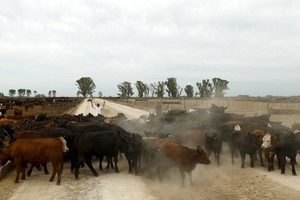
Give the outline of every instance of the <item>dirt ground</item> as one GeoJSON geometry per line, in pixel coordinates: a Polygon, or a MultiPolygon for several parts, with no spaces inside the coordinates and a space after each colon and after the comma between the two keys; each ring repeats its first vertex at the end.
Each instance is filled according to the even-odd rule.
{"type": "MultiPolygon", "coordinates": [[[[193,177],[194,185],[190,186],[187,175],[185,181],[185,187],[181,187],[180,176],[178,169],[173,169],[167,174],[161,183],[155,175],[151,178],[143,174],[139,175],[127,174],[128,166],[124,158],[119,163],[120,169],[120,173],[117,174],[112,171],[106,172],[100,172],[98,177],[93,176],[87,167],[80,168],[79,180],[75,180],[74,176],[70,171],[70,166],[68,162],[65,163],[62,179],[62,183],[59,187],[53,182],[48,182],[49,175],[44,175],[41,171],[34,170],[32,176],[23,181],[18,184],[13,183],[15,176],[15,170],[13,170],[4,177],[0,182],[0,193],[1,199],[9,199],[13,200],[28,199],[73,199],[134,200],[180,200],[185,199],[190,200],[209,199],[214,200],[223,199],[234,200],[283,199],[295,200],[300,199],[300,172],[299,165],[295,167],[299,176],[292,176],[290,167],[288,164],[285,175],[281,175],[278,169],[273,172],[268,172],[266,168],[260,167],[256,161],[255,168],[250,168],[250,158],[246,157],[246,164],[244,169],[240,169],[240,161],[237,157],[235,166],[230,163],[230,158],[227,146],[224,144],[223,151],[221,157],[221,166],[218,166],[212,157],[210,165],[198,165],[193,172],[193,177]]],[[[122,112],[132,118],[148,113],[146,111],[133,109],[127,106],[121,106],[107,100],[103,113],[106,117],[115,116],[118,112],[122,112]]],[[[73,111],[76,113],[85,113],[92,112],[89,104],[85,101],[73,111]]],[[[284,121],[284,119],[277,115],[274,121],[284,121]]],[[[94,161],[94,166],[97,170],[98,161],[94,161]]],[[[285,120],[285,123],[292,123],[291,121],[285,120]]],[[[52,165],[48,164],[50,171],[52,165]]],[[[95,101],[104,102],[96,99],[95,101]]]]}

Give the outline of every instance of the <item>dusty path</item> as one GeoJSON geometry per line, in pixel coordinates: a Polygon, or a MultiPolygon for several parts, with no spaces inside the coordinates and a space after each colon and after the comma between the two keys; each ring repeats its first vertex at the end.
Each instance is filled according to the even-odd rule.
{"type": "MultiPolygon", "coordinates": [[[[239,165],[239,160],[236,161],[236,165],[231,165],[229,161],[229,155],[225,144],[223,153],[221,156],[221,167],[218,167],[214,161],[209,166],[199,165],[193,172],[194,186],[190,186],[187,178],[185,186],[181,188],[178,169],[173,169],[161,183],[155,175],[152,179],[143,175],[138,176],[127,173],[128,166],[124,159],[120,161],[120,173],[117,174],[111,171],[107,172],[101,172],[97,178],[93,176],[87,167],[80,169],[79,180],[75,180],[73,175],[70,171],[69,163],[65,164],[63,173],[62,182],[60,186],[55,185],[55,182],[48,182],[49,175],[45,175],[41,172],[34,170],[32,176],[18,184],[14,184],[15,170],[10,173],[0,181],[0,193],[1,199],[14,199],[18,200],[23,199],[48,199],[74,199],[133,200],[154,200],[158,199],[171,200],[180,200],[185,199],[190,200],[209,199],[214,200],[219,199],[238,200],[243,199],[247,200],[258,199],[287,199],[292,200],[300,199],[300,176],[293,176],[291,175],[290,166],[287,166],[286,175],[281,175],[277,169],[275,172],[267,172],[265,168],[257,166],[253,169],[249,167],[249,157],[246,158],[246,164],[245,169],[241,169],[239,165]]],[[[118,112],[122,112],[129,118],[133,118],[147,114],[147,112],[118,105],[107,101],[103,113],[106,117],[115,116],[118,112]]],[[[93,111],[85,100],[75,111],[77,115],[82,112],[86,114],[93,111]]],[[[97,166],[98,162],[94,162],[94,166],[98,171],[97,166]]],[[[102,104],[102,100],[96,99],[94,101],[98,101],[102,104]]],[[[296,169],[300,175],[299,165],[296,169]]],[[[48,169],[52,170],[50,164],[48,169]]]]}

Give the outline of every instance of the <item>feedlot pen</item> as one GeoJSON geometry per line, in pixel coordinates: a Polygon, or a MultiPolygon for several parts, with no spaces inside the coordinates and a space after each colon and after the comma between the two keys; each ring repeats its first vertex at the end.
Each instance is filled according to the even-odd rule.
{"type": "Polygon", "coordinates": [[[127,104],[141,109],[145,109],[151,112],[155,112],[155,108],[158,104],[162,104],[162,111],[166,113],[169,109],[174,110],[189,110],[195,108],[209,108],[213,104],[219,106],[228,107],[224,112],[229,113],[243,114],[246,116],[253,116],[265,114],[271,114],[271,121],[282,122],[285,126],[290,126],[296,122],[300,123],[300,99],[286,98],[210,98],[208,99],[198,98],[135,98],[131,98],[127,99],[112,99],[119,103],[127,104]]]}

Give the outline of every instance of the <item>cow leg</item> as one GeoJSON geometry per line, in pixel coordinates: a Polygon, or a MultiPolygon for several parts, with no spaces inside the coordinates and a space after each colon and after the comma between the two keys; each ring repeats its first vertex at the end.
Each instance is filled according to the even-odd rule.
{"type": "Polygon", "coordinates": [[[103,155],[100,155],[99,158],[99,169],[102,170],[103,170],[102,163],[103,159],[103,155]]]}
{"type": "Polygon", "coordinates": [[[263,167],[265,167],[265,166],[262,156],[262,150],[260,147],[258,150],[258,153],[260,161],[260,165],[263,167]]]}
{"type": "Polygon", "coordinates": [[[38,171],[41,171],[42,170],[40,164],[33,164],[35,165],[32,165],[36,167],[38,171]]]}
{"type": "Polygon", "coordinates": [[[295,171],[296,158],[296,154],[294,157],[293,155],[290,161],[292,166],[292,175],[297,176],[296,169],[295,171]]]}
{"type": "Polygon", "coordinates": [[[284,156],[280,156],[280,162],[281,174],[285,174],[285,170],[286,158],[284,156]]]}
{"type": "Polygon", "coordinates": [[[270,152],[269,154],[271,154],[270,157],[270,170],[273,171],[275,170],[274,165],[274,161],[275,153],[270,152]]]}
{"type": "Polygon", "coordinates": [[[93,174],[94,176],[98,176],[98,174],[92,165],[91,158],[91,156],[89,155],[87,156],[85,156],[85,163],[86,163],[93,174]]]}
{"type": "Polygon", "coordinates": [[[52,182],[54,179],[57,172],[57,169],[58,163],[52,162],[53,169],[52,174],[49,181],[52,182]]]}
{"type": "Polygon", "coordinates": [[[137,155],[134,155],[133,158],[132,164],[135,171],[135,174],[138,174],[139,170],[138,169],[137,162],[138,164],[138,159],[137,155]]]}
{"type": "Polygon", "coordinates": [[[63,164],[61,161],[59,164],[58,162],[57,168],[56,172],[57,170],[57,183],[55,184],[60,185],[61,181],[61,177],[63,168],[63,164]]]}
{"type": "MultiPolygon", "coordinates": [[[[115,171],[115,173],[119,173],[118,164],[117,166],[118,159],[118,155],[116,155],[113,157],[115,166],[114,165],[115,171]]],[[[112,163],[112,162],[111,161],[111,163],[112,163]]]]}
{"type": "Polygon", "coordinates": [[[231,153],[231,161],[232,165],[234,165],[234,161],[235,153],[236,149],[235,151],[235,146],[234,148],[232,144],[230,149],[231,153]]]}
{"type": "Polygon", "coordinates": [[[106,168],[107,172],[110,168],[110,166],[113,170],[114,168],[114,166],[112,161],[112,157],[111,156],[107,156],[107,163],[106,168]]]}
{"type": "Polygon", "coordinates": [[[27,167],[27,163],[22,163],[21,173],[22,172],[21,180],[25,180],[26,176],[25,177],[25,172],[27,167]]]}
{"type": "Polygon", "coordinates": [[[82,163],[84,159],[82,155],[78,155],[78,158],[76,159],[75,172],[75,179],[78,179],[79,169],[81,165],[81,163],[82,163]]]}
{"type": "Polygon", "coordinates": [[[164,181],[163,180],[161,173],[161,164],[157,164],[159,165],[157,168],[157,172],[160,182],[164,181]]]}
{"type": "Polygon", "coordinates": [[[245,158],[246,157],[245,153],[244,153],[240,151],[241,161],[241,168],[244,168],[245,158]]]}
{"type": "Polygon", "coordinates": [[[192,180],[192,172],[188,172],[190,182],[191,186],[194,186],[194,184],[192,180]]]}
{"type": "Polygon", "coordinates": [[[126,152],[125,155],[125,156],[127,160],[129,167],[129,171],[127,172],[132,173],[132,156],[127,154],[126,152]]]}
{"type": "Polygon", "coordinates": [[[264,150],[265,158],[267,160],[268,164],[268,171],[271,172],[269,171],[274,171],[274,166],[273,162],[274,164],[274,159],[275,153],[269,150],[271,149],[268,148],[264,150]]]}
{"type": "Polygon", "coordinates": [[[27,172],[27,176],[30,177],[34,166],[32,163],[28,171],[27,172]]]}
{"type": "Polygon", "coordinates": [[[20,158],[16,159],[15,157],[14,161],[16,166],[16,176],[15,183],[18,183],[20,178],[20,173],[22,169],[22,165],[21,160],[20,158]]]}
{"type": "Polygon", "coordinates": [[[179,169],[181,175],[182,183],[182,187],[184,187],[185,186],[184,181],[185,175],[183,169],[179,169]]]}
{"type": "Polygon", "coordinates": [[[115,169],[114,162],[113,164],[112,160],[110,164],[112,169],[115,169]]]}
{"type": "Polygon", "coordinates": [[[250,167],[253,168],[254,168],[254,163],[257,159],[257,155],[256,152],[252,154],[250,154],[250,167]]]}
{"type": "Polygon", "coordinates": [[[72,174],[73,172],[76,167],[77,161],[76,163],[77,159],[77,156],[79,156],[72,151],[70,154],[70,161],[71,165],[70,170],[72,174]]]}
{"type": "Polygon", "coordinates": [[[217,161],[217,165],[220,166],[220,152],[216,152],[214,153],[215,155],[215,160],[217,161]]]}
{"type": "Polygon", "coordinates": [[[49,173],[48,169],[47,168],[47,163],[46,163],[42,164],[42,165],[44,169],[44,173],[48,175],[49,173]]]}

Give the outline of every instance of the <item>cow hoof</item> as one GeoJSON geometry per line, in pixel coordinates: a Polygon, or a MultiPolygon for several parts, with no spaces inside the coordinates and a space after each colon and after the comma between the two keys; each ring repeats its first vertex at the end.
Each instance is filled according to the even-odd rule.
{"type": "Polygon", "coordinates": [[[56,185],[60,185],[60,182],[57,182],[56,185]]]}
{"type": "Polygon", "coordinates": [[[15,180],[15,183],[19,183],[19,181],[17,180],[15,180]]]}
{"type": "Polygon", "coordinates": [[[50,179],[49,182],[53,182],[53,179],[50,179]]]}

